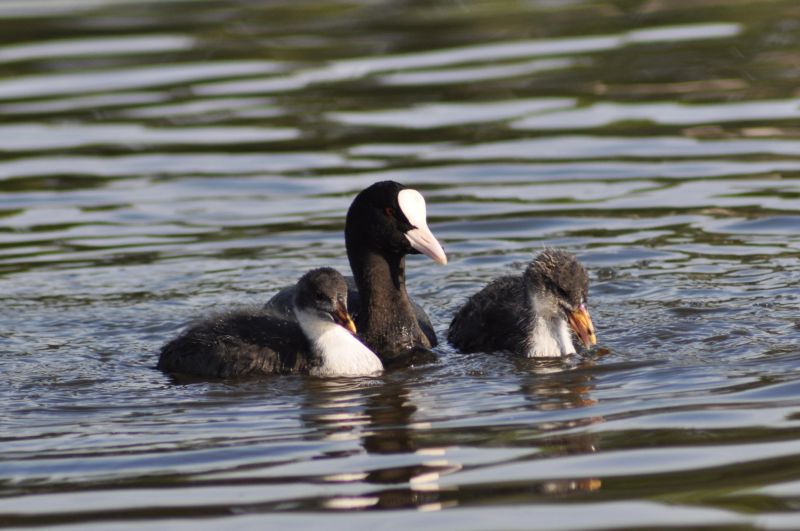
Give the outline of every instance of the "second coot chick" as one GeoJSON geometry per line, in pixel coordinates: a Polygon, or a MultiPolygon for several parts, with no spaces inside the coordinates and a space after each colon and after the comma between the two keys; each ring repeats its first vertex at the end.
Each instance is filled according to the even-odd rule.
{"type": "Polygon", "coordinates": [[[384,369],[379,358],[353,335],[357,330],[347,310],[347,284],[341,274],[330,268],[320,268],[308,272],[297,282],[293,300],[293,309],[296,319],[285,319],[263,309],[246,309],[222,313],[192,325],[178,337],[165,345],[162,349],[157,367],[165,372],[214,377],[239,377],[259,374],[308,373],[317,376],[359,376],[376,374],[384,369]]]}
{"type": "Polygon", "coordinates": [[[585,269],[572,254],[557,249],[548,249],[539,254],[528,266],[523,275],[499,277],[475,294],[459,309],[449,327],[448,340],[462,352],[485,352],[508,350],[530,357],[556,357],[576,353],[570,329],[586,347],[596,344],[595,330],[587,306],[589,280],[585,269]]]}

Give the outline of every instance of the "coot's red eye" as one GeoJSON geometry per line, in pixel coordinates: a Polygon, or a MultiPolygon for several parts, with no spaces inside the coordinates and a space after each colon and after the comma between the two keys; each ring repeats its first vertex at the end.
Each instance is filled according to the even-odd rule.
{"type": "Polygon", "coordinates": [[[393,217],[394,215],[394,209],[391,207],[385,207],[384,212],[387,217],[393,217]]]}

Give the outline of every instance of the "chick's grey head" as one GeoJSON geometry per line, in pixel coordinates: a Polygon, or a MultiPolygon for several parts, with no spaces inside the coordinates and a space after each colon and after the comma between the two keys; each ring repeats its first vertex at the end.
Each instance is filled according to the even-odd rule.
{"type": "Polygon", "coordinates": [[[325,267],[309,271],[298,280],[294,297],[294,307],[296,312],[300,311],[326,321],[332,321],[354,333],[356,332],[355,326],[347,310],[347,299],[348,289],[344,277],[334,269],[325,267]]]}
{"type": "Polygon", "coordinates": [[[574,255],[567,252],[555,249],[547,249],[539,254],[529,265],[525,273],[526,284],[530,290],[547,291],[555,295],[558,301],[570,309],[574,309],[587,302],[589,279],[586,271],[574,255]]]}
{"type": "Polygon", "coordinates": [[[539,254],[529,265],[524,274],[525,283],[531,298],[535,301],[539,311],[543,308],[564,318],[586,347],[596,344],[595,331],[587,308],[589,279],[586,270],[571,253],[555,249],[547,249],[539,254]]]}

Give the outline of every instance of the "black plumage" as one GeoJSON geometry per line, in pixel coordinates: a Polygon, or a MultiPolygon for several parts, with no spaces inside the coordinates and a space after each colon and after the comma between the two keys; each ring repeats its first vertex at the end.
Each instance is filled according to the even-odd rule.
{"type": "Polygon", "coordinates": [[[467,302],[459,309],[451,323],[448,332],[448,341],[463,352],[472,352],[505,350],[522,353],[527,350],[527,334],[526,317],[530,312],[530,304],[523,283],[523,276],[505,276],[496,279],[469,298],[467,302]]]}
{"type": "MultiPolygon", "coordinates": [[[[436,356],[427,349],[438,343],[431,321],[424,310],[410,299],[405,286],[405,255],[421,253],[411,243],[406,235],[417,227],[411,224],[404,212],[398,199],[405,186],[393,181],[382,181],[362,190],[354,199],[347,213],[345,228],[346,249],[353,276],[349,281],[348,305],[356,323],[360,337],[381,359],[388,367],[434,360],[436,356]]],[[[288,303],[291,299],[294,288],[290,287],[282,290],[267,303],[266,307],[280,315],[289,316],[288,303]]],[[[446,259],[442,253],[436,260],[446,259]]]]}
{"type": "Polygon", "coordinates": [[[588,276],[584,268],[572,254],[560,250],[548,249],[539,254],[528,266],[523,274],[497,278],[471,297],[455,314],[448,331],[448,341],[463,352],[487,352],[505,350],[528,355],[536,345],[532,344],[536,335],[532,333],[538,318],[545,318],[547,323],[561,319],[573,328],[573,332],[582,333],[581,339],[587,342],[594,342],[594,331],[585,306],[588,299],[588,276]],[[574,321],[574,315],[585,314],[586,325],[574,321]],[[547,312],[546,316],[537,314],[533,304],[535,299],[539,301],[539,312],[547,312]]]}
{"type": "Polygon", "coordinates": [[[224,378],[248,376],[260,374],[280,374],[298,372],[307,372],[309,368],[310,346],[297,321],[279,318],[264,309],[252,308],[220,313],[193,324],[179,336],[168,343],[162,348],[157,368],[165,372],[224,378]]]}
{"type": "MultiPolygon", "coordinates": [[[[292,302],[296,286],[288,286],[283,288],[267,302],[265,309],[274,314],[283,316],[289,319],[293,319],[292,302]]],[[[362,328],[363,321],[361,317],[362,309],[361,298],[353,276],[345,276],[348,289],[348,307],[352,318],[356,322],[360,332],[362,328]]],[[[423,308],[413,300],[409,298],[411,307],[419,327],[431,346],[435,346],[439,343],[429,317],[423,308]]]]}
{"type": "Polygon", "coordinates": [[[344,302],[346,310],[346,283],[341,274],[330,268],[320,268],[306,273],[295,286],[290,312],[293,316],[279,316],[265,308],[245,308],[221,312],[194,323],[177,337],[162,347],[157,368],[165,372],[224,378],[266,374],[305,373],[313,364],[315,355],[307,338],[294,316],[294,307],[323,312],[333,312],[344,302]]]}

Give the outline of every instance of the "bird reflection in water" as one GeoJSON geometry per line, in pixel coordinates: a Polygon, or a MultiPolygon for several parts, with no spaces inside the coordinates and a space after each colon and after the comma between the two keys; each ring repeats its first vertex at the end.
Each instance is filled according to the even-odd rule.
{"type": "MultiPolygon", "coordinates": [[[[322,508],[333,510],[366,510],[411,508],[423,511],[434,511],[458,505],[482,503],[489,499],[512,500],[521,497],[548,497],[586,494],[600,489],[603,485],[599,478],[570,478],[521,483],[485,485],[459,485],[457,477],[444,479],[463,470],[464,466],[451,456],[464,448],[443,447],[438,441],[440,435],[420,417],[413,393],[395,374],[377,378],[352,380],[308,380],[302,420],[310,429],[308,438],[354,442],[345,449],[326,453],[324,457],[339,458],[341,464],[337,472],[312,479],[316,481],[362,485],[368,492],[358,496],[332,496],[318,501],[322,508]],[[381,458],[364,459],[364,454],[381,458]]],[[[605,421],[601,416],[581,416],[580,411],[597,404],[592,395],[594,387],[593,358],[573,358],[561,360],[536,360],[515,358],[514,369],[519,376],[519,389],[527,404],[526,409],[535,413],[533,425],[485,426],[483,442],[465,443],[491,447],[499,440],[516,447],[533,446],[541,450],[529,458],[546,459],[595,452],[595,436],[591,434],[574,435],[574,428],[605,421]]]]}
{"type": "Polygon", "coordinates": [[[323,508],[342,510],[415,508],[419,510],[430,511],[457,505],[457,498],[445,494],[456,491],[455,486],[446,489],[439,486],[438,480],[443,476],[461,470],[462,465],[447,458],[447,448],[432,447],[426,436],[428,426],[424,423],[415,423],[412,418],[417,409],[411,400],[409,390],[401,384],[390,382],[384,378],[367,380],[309,380],[307,396],[310,403],[303,408],[302,421],[313,430],[309,437],[340,441],[358,441],[361,448],[325,454],[326,456],[340,458],[362,453],[381,455],[380,468],[372,468],[369,463],[358,470],[350,470],[324,476],[320,480],[332,483],[362,483],[381,486],[368,495],[352,497],[333,497],[322,501],[323,508]],[[396,455],[397,459],[385,459],[386,455],[396,455]]]}
{"type": "MultiPolygon", "coordinates": [[[[544,360],[516,358],[517,369],[523,374],[520,384],[520,391],[530,404],[531,409],[544,412],[553,412],[591,407],[597,404],[597,400],[591,396],[595,378],[592,371],[595,365],[594,357],[585,356],[551,360],[544,360]]],[[[593,453],[597,451],[595,444],[596,436],[583,430],[579,435],[569,434],[559,435],[567,430],[572,431],[576,428],[604,422],[603,416],[586,416],[570,415],[567,419],[562,418],[558,419],[548,418],[535,426],[538,433],[535,437],[536,444],[544,451],[536,458],[554,458],[571,455],[593,453]]],[[[595,491],[602,487],[602,481],[598,478],[577,478],[573,479],[557,479],[543,482],[536,487],[537,493],[550,496],[595,491]]]]}

